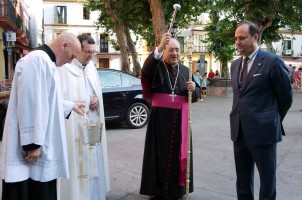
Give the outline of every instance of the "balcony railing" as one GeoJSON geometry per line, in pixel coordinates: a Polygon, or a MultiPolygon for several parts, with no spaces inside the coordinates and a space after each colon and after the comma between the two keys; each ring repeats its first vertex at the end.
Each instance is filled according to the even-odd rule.
{"type": "Polygon", "coordinates": [[[3,25],[8,27],[12,25],[13,24],[15,24],[16,20],[15,8],[14,7],[10,0],[0,0],[0,16],[1,20],[0,21],[5,23],[7,23],[3,25]],[[5,18],[7,19],[2,19],[5,18]]]}
{"type": "Polygon", "coordinates": [[[208,47],[206,45],[203,45],[199,46],[195,46],[193,50],[193,52],[198,53],[208,53],[209,51],[208,52],[208,47]]]}

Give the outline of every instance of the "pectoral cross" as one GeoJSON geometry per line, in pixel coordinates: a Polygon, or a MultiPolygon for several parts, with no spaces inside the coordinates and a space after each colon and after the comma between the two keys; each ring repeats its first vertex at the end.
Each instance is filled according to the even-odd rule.
{"type": "Polygon", "coordinates": [[[174,102],[174,97],[178,96],[174,93],[174,91],[173,89],[170,95],[169,95],[171,98],[171,102],[174,102]]]}

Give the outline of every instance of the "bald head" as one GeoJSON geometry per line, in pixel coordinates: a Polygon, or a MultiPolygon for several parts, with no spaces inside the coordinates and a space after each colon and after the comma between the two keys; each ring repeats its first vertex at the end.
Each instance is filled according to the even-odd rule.
{"type": "Polygon", "coordinates": [[[166,47],[163,56],[164,61],[169,64],[171,65],[175,65],[179,63],[178,62],[180,57],[180,45],[177,39],[172,37],[171,36],[169,44],[166,47]]]}
{"type": "Polygon", "coordinates": [[[74,34],[67,32],[62,32],[61,34],[57,36],[49,46],[52,50],[54,53],[56,57],[56,64],[57,66],[61,66],[67,63],[70,63],[74,57],[75,58],[80,52],[81,50],[81,45],[78,39],[74,34]]]}

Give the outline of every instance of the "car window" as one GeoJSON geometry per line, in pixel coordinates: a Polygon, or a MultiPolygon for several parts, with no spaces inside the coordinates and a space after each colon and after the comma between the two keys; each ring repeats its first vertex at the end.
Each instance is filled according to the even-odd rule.
{"type": "Polygon", "coordinates": [[[132,78],[132,85],[141,85],[141,79],[137,78],[132,78]]]}
{"type": "Polygon", "coordinates": [[[130,86],[131,86],[131,77],[127,75],[123,74],[121,74],[122,84],[123,87],[130,86]]]}
{"type": "Polygon", "coordinates": [[[119,73],[117,73],[106,71],[99,71],[100,80],[101,82],[101,86],[102,88],[109,87],[120,87],[122,84],[121,77],[119,73]]]}

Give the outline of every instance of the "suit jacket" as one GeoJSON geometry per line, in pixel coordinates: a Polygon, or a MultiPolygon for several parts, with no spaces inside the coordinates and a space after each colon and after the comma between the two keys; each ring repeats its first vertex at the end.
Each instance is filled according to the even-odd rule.
{"type": "Polygon", "coordinates": [[[280,57],[274,54],[264,51],[260,49],[247,76],[247,77],[245,82],[240,91],[239,86],[239,76],[242,59],[242,57],[232,62],[231,66],[231,70],[233,94],[233,103],[232,110],[230,114],[231,138],[234,142],[238,139],[241,124],[243,134],[248,143],[254,145],[271,144],[276,143],[282,140],[282,134],[285,135],[282,124],[282,122],[286,114],[292,103],[292,87],[286,66],[280,57]]]}

